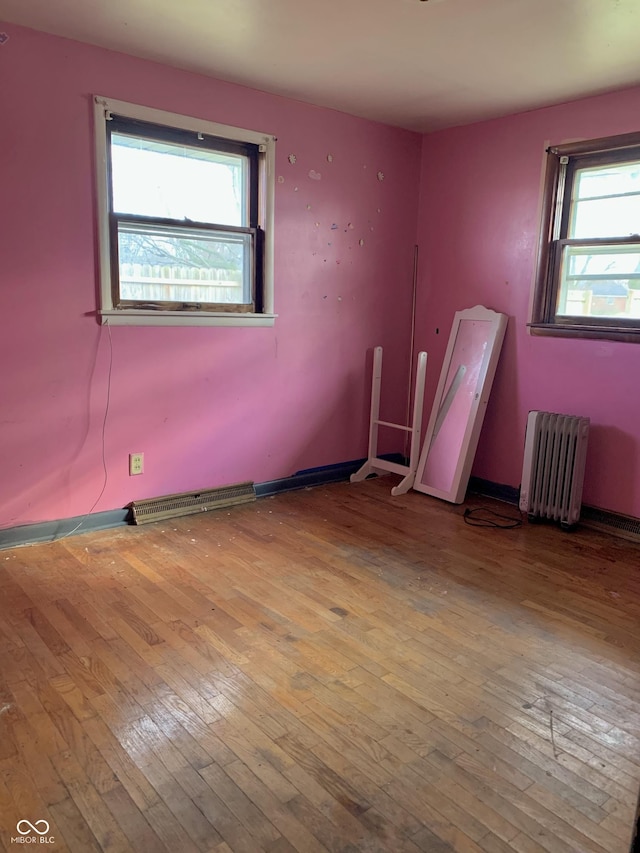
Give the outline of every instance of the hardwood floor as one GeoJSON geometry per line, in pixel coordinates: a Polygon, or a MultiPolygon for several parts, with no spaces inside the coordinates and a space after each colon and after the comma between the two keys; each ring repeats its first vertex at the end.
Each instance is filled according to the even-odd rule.
{"type": "Polygon", "coordinates": [[[47,850],[135,853],[429,851],[429,853],[628,853],[640,780],[640,547],[583,529],[570,535],[553,526],[525,526],[514,531],[467,527],[461,510],[414,492],[395,499],[389,495],[391,479],[294,492],[232,509],[138,528],[92,533],[50,544],[0,552],[0,844],[8,852],[23,838],[54,838],[47,850]]]}

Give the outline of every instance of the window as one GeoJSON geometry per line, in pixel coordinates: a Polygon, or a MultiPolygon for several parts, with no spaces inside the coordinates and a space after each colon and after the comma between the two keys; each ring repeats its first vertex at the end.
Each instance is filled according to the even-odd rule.
{"type": "Polygon", "coordinates": [[[531,327],[536,332],[640,341],[640,133],[557,146],[549,148],[543,208],[543,233],[541,238],[537,282],[531,327]]]}
{"type": "Polygon", "coordinates": [[[135,325],[273,325],[273,172],[275,139],[271,136],[97,97],[95,99],[100,251],[101,299],[100,313],[103,323],[135,325]]]}

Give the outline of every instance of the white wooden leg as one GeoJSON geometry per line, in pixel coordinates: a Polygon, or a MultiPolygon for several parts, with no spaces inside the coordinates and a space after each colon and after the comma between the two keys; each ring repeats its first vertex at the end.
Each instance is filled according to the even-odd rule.
{"type": "Polygon", "coordinates": [[[414,482],[415,476],[415,471],[410,471],[398,484],[391,489],[391,494],[394,496],[398,496],[407,493],[412,487],[414,482]]]}
{"type": "Polygon", "coordinates": [[[379,420],[380,397],[382,372],[382,347],[376,347],[374,351],[370,416],[368,457],[365,463],[349,477],[352,483],[363,481],[372,474],[391,472],[404,475],[403,479],[390,491],[395,496],[404,494],[410,490],[414,483],[418,460],[427,356],[426,352],[420,352],[418,356],[416,375],[412,427],[403,426],[379,420]],[[378,428],[380,424],[387,427],[403,430],[411,434],[410,454],[409,465],[402,465],[385,460],[377,456],[378,428]]]}
{"type": "Polygon", "coordinates": [[[367,460],[359,469],[350,476],[350,483],[359,482],[365,480],[369,476],[376,472],[369,460],[367,460]]]}

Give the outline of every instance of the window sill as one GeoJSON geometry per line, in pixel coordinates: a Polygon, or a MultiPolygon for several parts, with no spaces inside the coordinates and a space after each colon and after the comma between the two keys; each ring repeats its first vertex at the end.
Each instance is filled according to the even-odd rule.
{"type": "Polygon", "coordinates": [[[541,323],[529,323],[527,325],[532,335],[608,340],[625,342],[640,343],[640,327],[633,328],[616,326],[591,326],[583,324],[569,324],[555,323],[551,324],[541,323]]]}
{"type": "Polygon", "coordinates": [[[277,314],[256,314],[223,312],[199,313],[179,311],[124,310],[101,310],[99,314],[101,324],[130,326],[217,326],[240,327],[273,327],[277,314]]]}

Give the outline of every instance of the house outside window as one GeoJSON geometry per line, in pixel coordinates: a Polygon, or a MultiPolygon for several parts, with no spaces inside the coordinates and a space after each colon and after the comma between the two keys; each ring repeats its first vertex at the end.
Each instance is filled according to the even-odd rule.
{"type": "Polygon", "coordinates": [[[100,313],[103,323],[135,325],[273,325],[273,173],[275,140],[272,136],[97,97],[95,102],[100,251],[100,313]]]}
{"type": "Polygon", "coordinates": [[[536,286],[531,327],[533,332],[640,341],[640,133],[549,147],[543,206],[543,219],[536,286]]]}

